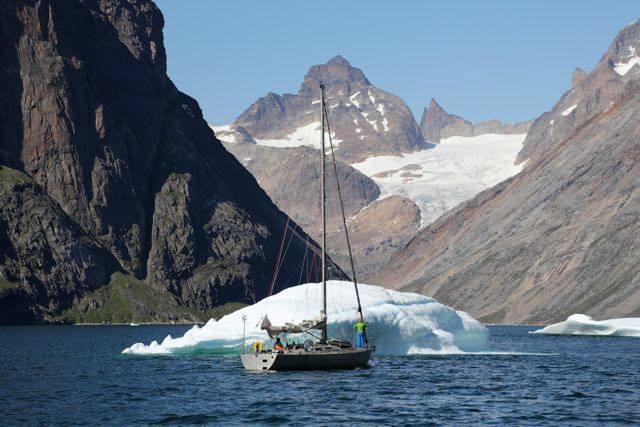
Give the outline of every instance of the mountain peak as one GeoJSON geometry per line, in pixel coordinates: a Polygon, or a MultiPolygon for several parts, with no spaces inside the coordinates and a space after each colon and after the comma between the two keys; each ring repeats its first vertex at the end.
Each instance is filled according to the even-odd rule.
{"type": "Polygon", "coordinates": [[[427,108],[427,110],[432,112],[436,111],[440,111],[445,112],[445,111],[439,104],[435,99],[436,98],[431,98],[430,102],[427,108]]]}
{"type": "Polygon", "coordinates": [[[310,96],[316,94],[319,81],[323,81],[328,88],[337,87],[349,93],[352,87],[367,86],[371,84],[360,69],[352,66],[344,57],[337,55],[326,63],[312,66],[307,73],[301,86],[299,94],[310,96]]]}
{"type": "Polygon", "coordinates": [[[573,72],[572,77],[572,87],[576,87],[577,86],[588,78],[588,73],[585,72],[585,71],[578,67],[576,67],[573,72]]]}
{"type": "Polygon", "coordinates": [[[473,136],[473,125],[469,122],[457,116],[447,113],[438,103],[434,98],[431,98],[429,105],[425,110],[420,125],[424,140],[428,142],[437,143],[443,138],[454,135],[465,136],[473,136]]]}
{"type": "Polygon", "coordinates": [[[327,62],[327,66],[329,64],[339,64],[343,65],[347,67],[351,67],[351,64],[345,58],[340,55],[336,55],[327,62]]]}

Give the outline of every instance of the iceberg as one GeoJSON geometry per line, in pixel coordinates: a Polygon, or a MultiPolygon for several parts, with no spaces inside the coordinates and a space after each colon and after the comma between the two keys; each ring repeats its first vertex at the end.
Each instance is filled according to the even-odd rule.
{"type": "Polygon", "coordinates": [[[617,336],[640,337],[640,318],[622,318],[599,321],[594,320],[589,316],[581,314],[575,314],[568,317],[566,321],[553,324],[542,329],[531,332],[541,334],[566,335],[580,335],[603,336],[617,336]]]}
{"type": "MultiPolygon", "coordinates": [[[[434,299],[423,295],[390,290],[376,286],[360,284],[359,288],[365,320],[368,324],[368,334],[376,348],[377,354],[394,355],[421,354],[440,354],[485,351],[488,345],[488,331],[486,327],[466,313],[439,303],[434,299]]],[[[288,288],[274,295],[225,316],[218,320],[210,319],[202,328],[196,325],[179,338],[168,336],[160,343],[154,341],[149,344],[137,343],[123,350],[124,354],[146,355],[151,354],[239,354],[243,348],[243,336],[247,349],[254,341],[261,341],[268,345],[270,341],[266,332],[260,329],[260,324],[265,315],[275,324],[297,323],[316,317],[321,311],[322,283],[309,283],[288,288]]],[[[328,333],[330,337],[345,339],[352,342],[355,337],[353,326],[357,319],[357,304],[352,282],[343,281],[327,281],[328,333]]],[[[303,335],[289,335],[298,342],[315,338],[303,335]]]]}

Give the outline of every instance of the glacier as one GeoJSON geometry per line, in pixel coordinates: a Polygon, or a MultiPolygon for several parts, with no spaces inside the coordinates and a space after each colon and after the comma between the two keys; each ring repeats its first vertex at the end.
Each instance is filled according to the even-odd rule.
{"type": "Polygon", "coordinates": [[[457,136],[447,138],[427,149],[396,155],[372,156],[359,163],[352,164],[353,167],[374,180],[381,190],[380,199],[393,195],[397,195],[408,198],[415,202],[421,210],[421,227],[425,227],[447,211],[460,203],[470,199],[480,192],[520,172],[525,164],[514,165],[514,161],[524,142],[526,134],[485,134],[468,138],[457,136]]]}
{"type": "Polygon", "coordinates": [[[537,334],[566,335],[615,336],[640,337],[640,318],[622,318],[599,321],[594,320],[589,316],[581,314],[575,314],[568,317],[566,321],[553,324],[541,329],[531,332],[537,334]]]}
{"type": "MultiPolygon", "coordinates": [[[[368,334],[376,348],[376,353],[389,355],[426,354],[442,354],[487,351],[489,332],[486,327],[466,313],[439,303],[434,299],[423,295],[390,290],[377,286],[360,284],[359,288],[365,320],[368,324],[368,334]]],[[[244,334],[247,348],[255,341],[263,341],[267,346],[270,342],[267,333],[258,327],[265,314],[274,325],[282,325],[287,322],[296,323],[306,319],[312,319],[320,313],[322,289],[321,283],[309,283],[288,288],[274,295],[225,316],[218,320],[211,319],[202,327],[197,325],[178,338],[168,336],[160,343],[154,341],[149,344],[137,343],[123,350],[124,354],[146,355],[151,354],[190,354],[197,353],[220,354],[239,354],[242,350],[244,334]]],[[[357,306],[353,283],[344,281],[327,281],[328,332],[330,337],[354,341],[353,326],[357,319],[357,306]]],[[[298,343],[311,337],[291,335],[298,343]]]]}

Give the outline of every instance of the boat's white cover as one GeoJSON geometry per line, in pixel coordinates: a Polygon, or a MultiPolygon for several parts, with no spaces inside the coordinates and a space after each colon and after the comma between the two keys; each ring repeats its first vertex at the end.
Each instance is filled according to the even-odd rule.
{"type": "MultiPolygon", "coordinates": [[[[439,303],[435,299],[418,294],[395,291],[372,285],[359,285],[364,317],[368,325],[368,334],[377,348],[377,354],[389,354],[452,353],[464,351],[487,351],[488,331],[484,325],[465,313],[439,303]]],[[[256,340],[267,342],[269,338],[266,332],[259,327],[266,314],[273,324],[284,325],[288,323],[297,324],[320,313],[322,306],[321,300],[322,288],[320,283],[311,283],[286,289],[275,295],[223,317],[219,321],[211,320],[201,327],[195,326],[180,338],[167,337],[160,343],[154,341],[147,345],[140,343],[134,344],[122,352],[130,354],[213,353],[237,353],[242,350],[243,325],[247,348],[256,340]],[[242,322],[245,315],[246,323],[242,322]]],[[[357,320],[357,305],[352,282],[329,281],[327,292],[327,311],[329,337],[353,341],[355,336],[353,326],[357,320]]],[[[298,336],[298,342],[310,337],[298,336]]]]}
{"type": "Polygon", "coordinates": [[[283,333],[288,334],[298,334],[313,330],[321,330],[326,324],[326,316],[321,315],[312,320],[304,320],[298,323],[287,322],[282,326],[276,326],[271,323],[266,313],[265,315],[260,323],[260,328],[268,333],[271,338],[274,338],[278,335],[283,333]]]}

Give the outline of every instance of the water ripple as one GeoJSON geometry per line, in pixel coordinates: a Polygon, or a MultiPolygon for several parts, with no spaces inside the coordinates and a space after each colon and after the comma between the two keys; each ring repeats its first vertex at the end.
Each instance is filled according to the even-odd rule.
{"type": "Polygon", "coordinates": [[[133,358],[118,354],[124,342],[148,341],[167,334],[182,335],[187,326],[133,328],[104,327],[88,328],[58,327],[0,328],[0,423],[5,424],[236,424],[397,424],[531,424],[535,425],[640,423],[640,398],[639,339],[619,338],[615,340],[532,336],[527,327],[491,327],[491,352],[442,356],[373,357],[370,369],[344,372],[252,373],[244,371],[237,356],[188,355],[167,357],[133,358]]]}

